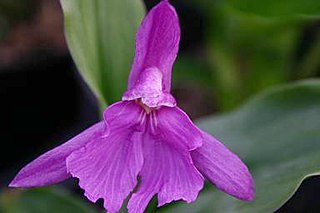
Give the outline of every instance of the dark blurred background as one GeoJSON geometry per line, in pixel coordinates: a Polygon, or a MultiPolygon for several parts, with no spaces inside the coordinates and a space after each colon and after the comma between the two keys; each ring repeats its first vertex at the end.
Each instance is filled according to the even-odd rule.
{"type": "MultiPolygon", "coordinates": [[[[63,15],[58,0],[0,0],[0,141],[1,145],[0,154],[0,190],[7,190],[6,186],[20,168],[45,151],[63,142],[100,119],[97,101],[78,73],[68,50],[63,33],[63,15]]],[[[294,44],[289,47],[281,48],[287,40],[272,44],[281,49],[279,54],[270,51],[270,44],[263,44],[264,38],[272,36],[260,29],[253,32],[249,29],[244,29],[243,23],[231,22],[233,28],[229,29],[234,36],[225,41],[215,35],[219,34],[226,39],[224,30],[219,31],[224,23],[216,23],[214,19],[224,15],[217,9],[212,9],[209,13],[204,0],[200,2],[179,0],[171,2],[176,6],[180,19],[182,31],[181,49],[177,63],[175,67],[173,92],[182,108],[186,110],[193,119],[209,114],[227,111],[236,107],[252,95],[270,85],[276,84],[306,77],[319,76],[318,58],[314,59],[310,63],[311,68],[304,72],[299,69],[299,63],[282,63],[288,56],[294,61],[298,61],[308,55],[310,50],[319,52],[319,48],[313,50],[314,45],[319,45],[320,21],[298,22],[285,36],[295,36],[294,44]],[[230,60],[222,55],[228,46],[234,51],[233,55],[239,68],[236,72],[238,79],[234,80],[219,74],[219,70],[228,69],[230,67],[223,67],[223,63],[215,63],[215,60],[230,60]],[[269,71],[265,66],[255,72],[250,71],[247,66],[255,68],[260,66],[259,57],[267,57],[270,62],[269,71]],[[221,50],[222,56],[203,47],[207,45],[213,45],[217,51],[221,50]],[[286,67],[286,73],[278,72],[277,66],[286,67]],[[262,47],[254,46],[250,39],[255,39],[258,44],[262,43],[262,47]],[[207,83],[208,77],[216,80],[217,84],[207,83]],[[264,55],[259,55],[258,51],[266,51],[264,55]],[[243,88],[244,93],[239,92],[239,88],[243,88]],[[239,40],[235,45],[232,39],[239,40]],[[255,57],[255,64],[250,62],[255,57]],[[192,74],[191,68],[197,71],[192,74]],[[243,84],[237,87],[237,82],[243,84]],[[225,84],[218,85],[225,80],[225,84]],[[212,58],[207,56],[213,54],[212,58]],[[285,53],[290,50],[290,54],[285,53]],[[213,29],[214,24],[217,28],[213,29]]],[[[277,212],[319,212],[320,181],[317,176],[306,180],[292,199],[277,212]]],[[[154,0],[145,0],[146,5],[149,9],[158,2],[154,0]]],[[[74,182],[69,182],[66,186],[72,188],[74,182]]],[[[285,26],[289,25],[283,21],[280,25],[285,26]]],[[[257,29],[259,24],[254,23],[257,29]]]]}

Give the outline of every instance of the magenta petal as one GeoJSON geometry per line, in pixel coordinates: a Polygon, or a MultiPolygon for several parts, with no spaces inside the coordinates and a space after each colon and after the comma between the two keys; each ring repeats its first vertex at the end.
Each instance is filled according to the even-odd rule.
{"type": "Polygon", "coordinates": [[[67,167],[69,172],[80,180],[79,184],[81,188],[85,190],[85,194],[90,201],[95,202],[100,198],[104,198],[104,207],[110,212],[118,212],[124,200],[134,188],[137,183],[137,176],[142,167],[143,161],[143,157],[141,145],[142,141],[141,137],[142,133],[139,130],[138,119],[142,108],[133,102],[120,102],[105,110],[105,119],[110,128],[109,135],[91,143],[79,150],[72,153],[67,159],[67,167]]]}
{"type": "Polygon", "coordinates": [[[139,118],[142,112],[143,112],[141,107],[133,101],[120,101],[111,105],[104,111],[103,115],[105,123],[108,128],[108,133],[109,133],[114,130],[112,129],[123,128],[128,128],[137,124],[139,118]]]}
{"type": "Polygon", "coordinates": [[[134,88],[125,92],[121,100],[133,100],[141,98],[142,103],[146,105],[151,108],[155,108],[161,106],[167,106],[172,107],[176,105],[176,101],[170,93],[163,93],[162,84],[162,74],[159,69],[155,67],[151,67],[142,72],[134,88]]]}
{"type": "Polygon", "coordinates": [[[43,186],[53,184],[67,179],[70,175],[68,174],[65,161],[68,155],[75,150],[79,149],[87,143],[93,140],[103,134],[105,127],[104,122],[99,122],[70,140],[63,144],[53,149],[42,155],[30,163],[21,170],[16,176],[9,186],[12,187],[28,187],[43,186]]]}
{"type": "Polygon", "coordinates": [[[166,1],[162,1],[150,11],[144,19],[138,31],[136,39],[136,49],[135,56],[128,82],[128,90],[131,90],[137,82],[141,73],[145,71],[146,68],[153,67],[157,67],[162,72],[163,82],[163,90],[166,94],[170,92],[171,82],[171,75],[172,67],[177,55],[180,37],[180,30],[178,17],[174,8],[166,1]]]}
{"type": "Polygon", "coordinates": [[[141,172],[140,173],[140,182],[138,190],[132,196],[129,201],[128,206],[129,212],[142,213],[145,209],[153,196],[158,193],[158,206],[161,206],[172,201],[183,199],[184,201],[191,202],[195,200],[199,192],[203,186],[203,178],[191,162],[191,159],[188,151],[184,150],[179,150],[172,147],[167,143],[161,140],[158,135],[154,136],[147,134],[144,137],[143,148],[145,161],[141,172]]]}
{"type": "Polygon", "coordinates": [[[177,107],[161,107],[157,112],[157,126],[159,130],[163,133],[162,136],[164,140],[169,142],[173,146],[181,146],[187,147],[188,150],[193,150],[201,146],[203,140],[202,135],[198,128],[194,125],[188,116],[184,111],[177,107]]]}
{"type": "Polygon", "coordinates": [[[217,140],[207,133],[203,132],[203,136],[204,140],[203,145],[199,148],[191,152],[192,159],[195,165],[200,172],[219,189],[231,195],[243,200],[251,200],[254,198],[255,192],[253,179],[248,169],[244,163],[240,160],[238,156],[233,153],[217,140]]]}

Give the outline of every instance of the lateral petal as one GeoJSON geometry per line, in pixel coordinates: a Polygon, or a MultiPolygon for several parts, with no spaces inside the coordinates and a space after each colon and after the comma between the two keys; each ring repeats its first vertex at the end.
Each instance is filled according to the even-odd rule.
{"type": "Polygon", "coordinates": [[[134,126],[138,123],[138,120],[142,112],[142,108],[137,104],[133,101],[120,101],[111,105],[104,111],[103,116],[105,123],[108,128],[108,133],[109,133],[114,129],[129,127],[134,126]]]}
{"type": "Polygon", "coordinates": [[[168,1],[162,1],[147,14],[138,30],[136,38],[136,47],[135,56],[128,82],[128,90],[131,90],[135,85],[141,73],[145,71],[146,68],[153,67],[157,67],[162,72],[163,80],[163,91],[169,94],[171,85],[171,73],[173,64],[176,58],[179,46],[180,34],[180,29],[178,17],[174,8],[170,5],[168,1]]]}
{"type": "Polygon", "coordinates": [[[110,130],[107,136],[88,144],[81,149],[72,153],[67,159],[67,167],[72,176],[80,179],[79,184],[81,188],[85,190],[85,195],[90,201],[95,202],[100,198],[104,198],[104,207],[110,212],[118,212],[124,200],[134,188],[137,183],[137,176],[142,167],[143,161],[143,157],[141,145],[142,141],[142,133],[139,128],[138,119],[140,113],[142,109],[138,105],[133,102],[120,102],[104,112],[106,122],[108,123],[110,130]]]}
{"type": "Polygon", "coordinates": [[[211,182],[216,185],[217,188],[239,199],[244,200],[252,200],[255,194],[254,183],[253,179],[246,165],[242,162],[238,156],[233,153],[221,143],[216,139],[207,133],[206,132],[202,132],[204,140],[203,145],[195,150],[191,151],[191,155],[194,163],[198,170],[211,182]]]}
{"type": "Polygon", "coordinates": [[[56,183],[64,180],[70,177],[67,171],[66,164],[66,159],[68,155],[72,152],[80,148],[89,142],[94,140],[104,134],[105,127],[104,122],[99,122],[76,136],[65,143],[47,152],[36,159],[23,168],[16,176],[9,186],[12,187],[22,187],[24,188],[40,186],[44,186],[56,183]]]}
{"type": "Polygon", "coordinates": [[[143,167],[139,175],[140,177],[140,182],[138,190],[131,197],[128,204],[128,209],[130,213],[136,213],[143,212],[154,195],[158,193],[158,207],[173,201],[182,199],[187,202],[191,202],[195,200],[199,192],[203,186],[203,178],[201,175],[193,165],[187,150],[179,150],[170,146],[170,144],[164,141],[157,135],[146,134],[144,138],[143,147],[144,157],[145,159],[143,167]]]}
{"type": "Polygon", "coordinates": [[[201,146],[203,140],[201,132],[199,130],[193,123],[188,116],[184,111],[177,107],[162,107],[157,111],[156,120],[157,124],[157,128],[163,133],[162,136],[164,140],[172,144],[172,146],[182,146],[187,147],[188,150],[193,150],[201,146]]]}

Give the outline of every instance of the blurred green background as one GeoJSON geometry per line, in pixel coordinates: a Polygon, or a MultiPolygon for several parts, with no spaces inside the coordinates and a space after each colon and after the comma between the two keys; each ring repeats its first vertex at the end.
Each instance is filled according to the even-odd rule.
{"type": "MultiPolygon", "coordinates": [[[[269,0],[264,2],[251,0],[171,0],[179,15],[182,30],[180,50],[173,72],[173,93],[181,107],[194,119],[202,118],[198,123],[205,129],[218,136],[248,164],[257,180],[258,197],[256,203],[245,205],[221,196],[211,187],[205,189],[206,196],[200,197],[195,207],[165,207],[162,212],[213,212],[212,206],[218,206],[214,212],[270,212],[282,207],[278,212],[320,212],[320,207],[316,199],[319,194],[320,183],[317,177],[309,178],[291,201],[282,206],[306,175],[319,171],[320,160],[314,156],[320,156],[320,123],[320,94],[319,90],[320,64],[320,2],[316,0],[269,0]],[[263,161],[257,155],[268,149],[263,161]],[[286,157],[268,163],[277,155],[286,157]],[[273,178],[281,174],[283,178],[278,181],[273,178]],[[282,152],[287,149],[293,149],[292,153],[282,152]],[[278,173],[272,173],[275,166],[278,173]],[[269,193],[262,193],[270,188],[269,193]]],[[[8,213],[83,212],[101,212],[101,201],[95,206],[84,199],[75,181],[68,181],[56,187],[31,190],[13,190],[6,187],[19,169],[35,157],[71,137],[100,119],[99,107],[118,101],[125,89],[133,53],[135,31],[145,11],[159,2],[154,0],[136,1],[109,0],[105,1],[95,0],[64,1],[67,40],[64,35],[63,10],[58,0],[0,0],[0,139],[1,143],[0,172],[0,212],[8,213]],[[99,23],[91,17],[98,14],[99,23]],[[81,79],[78,70],[89,86],[81,79]],[[67,43],[71,51],[71,58],[67,43]]],[[[154,212],[155,200],[150,206],[148,212],[154,212]]]]}

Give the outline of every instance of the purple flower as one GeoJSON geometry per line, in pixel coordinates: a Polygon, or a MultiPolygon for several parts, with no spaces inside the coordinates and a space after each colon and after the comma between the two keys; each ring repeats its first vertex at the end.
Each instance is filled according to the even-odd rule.
{"type": "Polygon", "coordinates": [[[137,35],[135,56],[128,82],[128,89],[124,94],[122,100],[108,107],[104,112],[104,121],[96,124],[65,143],[44,154],[23,168],[11,183],[10,187],[28,187],[43,186],[60,182],[72,176],[78,178],[80,187],[85,190],[85,195],[90,201],[95,202],[100,198],[104,198],[104,207],[110,212],[118,212],[125,198],[131,195],[127,207],[130,212],[143,212],[153,196],[157,194],[159,206],[181,199],[189,203],[195,200],[204,183],[204,178],[215,184],[217,188],[237,198],[244,200],[252,200],[254,196],[254,185],[252,177],[242,161],[215,138],[196,127],[182,110],[176,106],[176,101],[170,93],[171,81],[171,70],[177,54],[180,37],[180,29],[177,15],[174,8],[166,1],[162,1],[149,12],[139,29],[137,35]]]}

